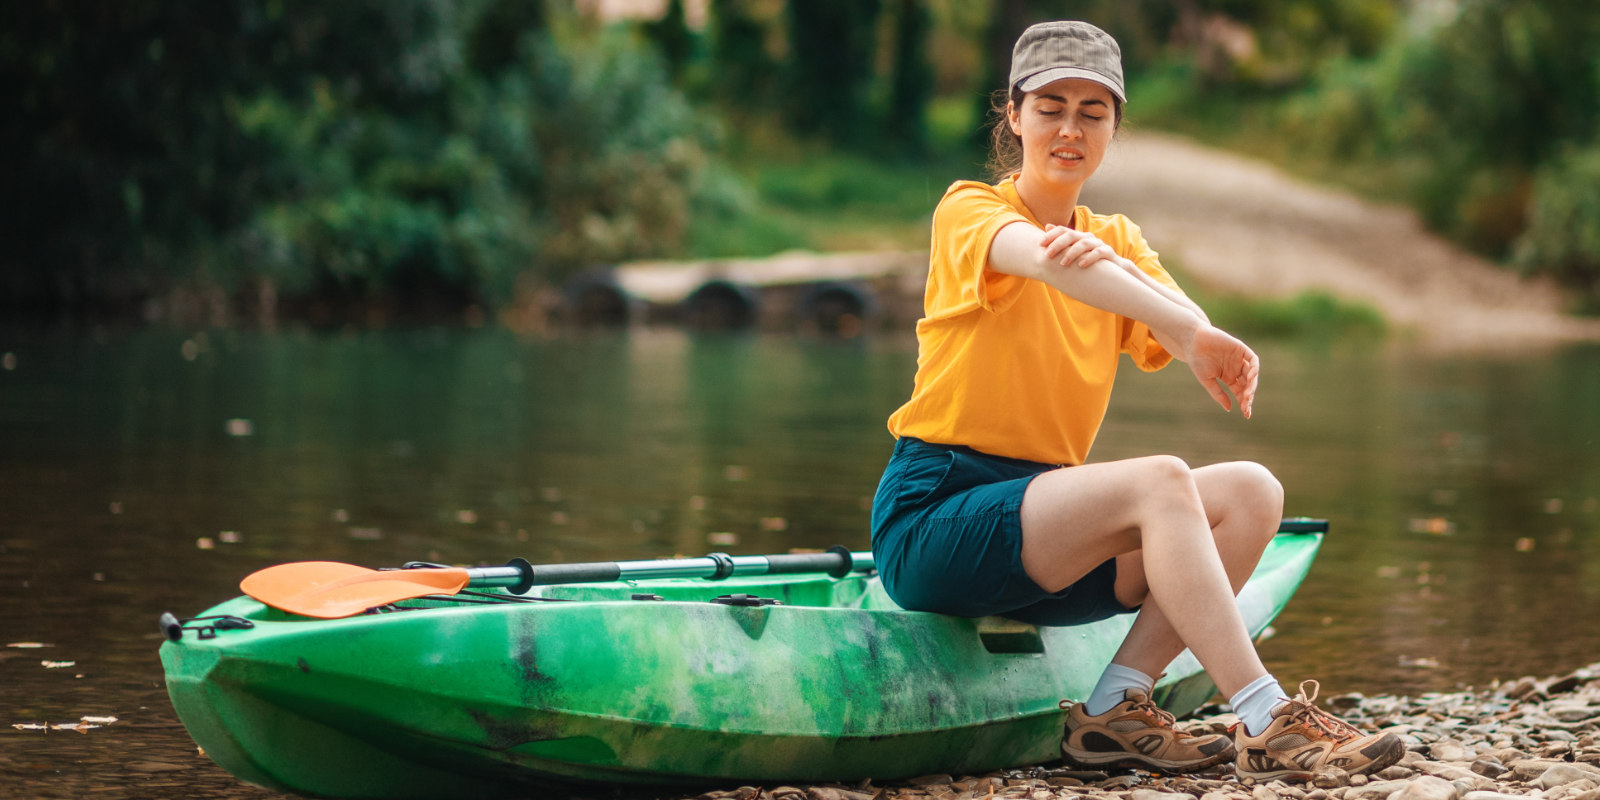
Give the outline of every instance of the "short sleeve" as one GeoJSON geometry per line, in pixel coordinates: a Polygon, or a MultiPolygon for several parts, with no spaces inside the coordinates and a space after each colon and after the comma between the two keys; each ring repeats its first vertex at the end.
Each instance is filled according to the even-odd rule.
{"type": "MultiPolygon", "coordinates": [[[[1175,291],[1182,293],[1182,289],[1160,263],[1158,254],[1149,246],[1137,224],[1119,214],[1098,219],[1104,226],[1099,234],[1101,239],[1112,244],[1119,254],[1133,262],[1139,269],[1175,291]]],[[[1173,357],[1151,334],[1149,327],[1143,322],[1124,317],[1120,321],[1121,351],[1129,355],[1139,369],[1149,372],[1161,369],[1172,361],[1173,357]]]]}
{"type": "Polygon", "coordinates": [[[980,309],[1000,314],[1010,306],[1026,279],[988,269],[989,252],[998,231],[1013,222],[1030,222],[990,186],[981,182],[960,181],[950,187],[934,212],[926,313],[929,319],[947,318],[980,309]]]}

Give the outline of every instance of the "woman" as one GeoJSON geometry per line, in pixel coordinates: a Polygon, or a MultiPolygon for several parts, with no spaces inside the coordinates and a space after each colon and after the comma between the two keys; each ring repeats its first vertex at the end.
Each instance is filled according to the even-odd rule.
{"type": "Polygon", "coordinates": [[[1394,734],[1365,735],[1314,706],[1315,689],[1290,701],[1259,659],[1233,601],[1282,519],[1282,487],[1264,467],[1242,462],[1192,468],[1172,455],[1086,465],[1085,459],[1104,415],[1120,353],[1147,371],[1181,358],[1217,404],[1231,411],[1230,389],[1247,419],[1251,414],[1260,363],[1251,348],[1210,324],[1205,314],[1176,287],[1134,224],[1121,215],[1096,215],[1076,201],[1119,128],[1125,98],[1119,48],[1110,36],[1086,22],[1049,22],[1028,28],[1015,45],[1007,100],[996,128],[996,162],[1005,169],[999,183],[957,182],[935,210],[925,316],[918,324],[919,360],[912,397],[888,421],[898,441],[874,501],[873,548],[886,590],[903,607],[966,616],[1001,614],[1042,625],[1072,624],[1142,610],[1091,696],[1070,708],[1062,745],[1063,757],[1082,766],[1126,765],[1172,772],[1201,770],[1234,758],[1241,777],[1303,779],[1326,767],[1367,774],[1393,764],[1405,751],[1394,734]],[[1188,736],[1149,700],[1156,677],[1187,646],[1242,718],[1231,735],[1188,736]]]}

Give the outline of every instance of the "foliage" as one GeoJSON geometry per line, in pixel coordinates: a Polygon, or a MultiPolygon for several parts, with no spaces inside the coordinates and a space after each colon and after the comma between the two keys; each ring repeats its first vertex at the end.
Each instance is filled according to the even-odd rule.
{"type": "Polygon", "coordinates": [[[660,20],[598,23],[571,4],[532,0],[224,0],[192,6],[141,0],[88,0],[75,4],[10,4],[0,11],[0,140],[16,163],[2,178],[15,202],[1,224],[12,246],[0,254],[0,307],[128,308],[179,289],[345,303],[480,305],[506,301],[520,277],[550,285],[593,263],[654,256],[752,254],[790,247],[912,241],[945,184],[969,172],[988,91],[1003,84],[1012,41],[1029,22],[1069,16],[1092,20],[1119,37],[1130,82],[1133,124],[1208,131],[1225,144],[1326,166],[1343,181],[1411,201],[1436,228],[1531,272],[1552,274],[1596,294],[1600,206],[1593,195],[1600,125],[1600,8],[1584,0],[1179,0],[1164,4],[1097,0],[709,0],[704,30],[689,28],[683,0],[670,0],[660,20]]]}
{"type": "Polygon", "coordinates": [[[1493,257],[1511,255],[1525,271],[1552,274],[1593,294],[1600,275],[1600,253],[1590,245],[1600,227],[1600,206],[1587,200],[1580,175],[1593,176],[1594,138],[1600,131],[1600,53],[1591,46],[1600,36],[1600,7],[1580,0],[1479,0],[1463,3],[1455,16],[1414,26],[1388,44],[1377,58],[1367,63],[1342,63],[1330,67],[1316,87],[1290,107],[1284,123],[1296,140],[1318,152],[1382,166],[1433,227],[1493,257]]]}
{"type": "Polygon", "coordinates": [[[21,157],[8,195],[31,198],[6,220],[18,245],[0,257],[5,303],[82,309],[96,301],[124,307],[184,286],[248,293],[259,287],[336,305],[386,304],[401,312],[505,300],[518,273],[531,268],[549,282],[591,262],[679,251],[692,213],[726,211],[726,181],[707,177],[715,133],[666,82],[656,53],[624,30],[592,32],[547,16],[542,5],[511,0],[390,0],[325,4],[279,0],[234,0],[191,7],[151,2],[96,3],[80,14],[52,5],[11,5],[0,46],[0,72],[17,112],[5,127],[6,144],[21,157]]]}
{"type": "Polygon", "coordinates": [[[664,256],[680,252],[691,215],[697,210],[723,214],[729,211],[726,189],[716,192],[718,177],[709,175],[708,149],[715,144],[717,129],[702,120],[685,99],[665,82],[661,63],[620,31],[610,31],[583,49],[564,54],[549,48],[539,49],[533,92],[535,102],[532,135],[541,150],[545,171],[539,195],[550,216],[545,232],[546,260],[565,274],[590,262],[664,256]]]}
{"type": "Polygon", "coordinates": [[[813,0],[786,4],[790,52],[785,87],[793,100],[784,106],[789,118],[802,132],[821,132],[834,142],[862,141],[874,66],[876,24],[881,6],[880,0],[813,0]]]}
{"type": "Polygon", "coordinates": [[[1529,211],[1529,224],[1515,245],[1513,262],[1525,271],[1547,273],[1568,284],[1582,288],[1589,312],[1600,312],[1600,145],[1572,146],[1536,172],[1529,211]]]}
{"type": "Polygon", "coordinates": [[[5,172],[6,196],[18,199],[4,219],[8,241],[18,243],[0,256],[6,298],[15,303],[43,300],[61,303],[129,302],[162,282],[219,266],[204,251],[251,216],[264,180],[261,145],[231,124],[229,102],[261,91],[304,98],[312,92],[312,76],[344,91],[358,108],[378,109],[431,103],[459,56],[444,27],[451,12],[443,0],[392,3],[371,1],[335,4],[220,2],[191,6],[152,2],[7,5],[0,23],[0,99],[7,111],[3,145],[16,164],[5,172]]]}
{"type": "Polygon", "coordinates": [[[1341,300],[1324,292],[1311,291],[1282,299],[1252,299],[1231,295],[1198,299],[1214,323],[1229,331],[1245,337],[1321,339],[1381,338],[1387,327],[1379,311],[1365,305],[1341,300]]]}

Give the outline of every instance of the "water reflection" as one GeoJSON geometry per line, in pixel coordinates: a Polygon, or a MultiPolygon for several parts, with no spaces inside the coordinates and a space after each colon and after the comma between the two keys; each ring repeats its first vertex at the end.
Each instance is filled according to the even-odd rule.
{"type": "MultiPolygon", "coordinates": [[[[494,563],[519,555],[539,562],[867,544],[867,503],[890,445],[883,421],[907,394],[916,356],[910,337],[836,341],[760,336],[696,337],[666,329],[528,339],[498,332],[281,333],[10,333],[0,347],[14,357],[0,374],[0,641],[51,643],[47,651],[1,648],[0,771],[39,796],[116,795],[116,786],[185,786],[197,796],[253,796],[198,758],[167,707],[155,653],[159,612],[193,613],[236,592],[238,578],[268,563],[317,558],[380,566],[418,559],[494,563]],[[17,731],[11,723],[68,722],[85,715],[116,715],[119,723],[84,734],[17,731]],[[71,669],[46,669],[41,661],[75,661],[71,669]]],[[[1267,373],[1252,422],[1219,412],[1179,367],[1153,376],[1126,369],[1094,456],[1099,460],[1169,451],[1198,464],[1241,457],[1265,462],[1285,481],[1290,511],[1328,517],[1335,527],[1320,561],[1264,651],[1286,682],[1318,676],[1328,691],[1415,692],[1565,670],[1600,660],[1600,630],[1580,622],[1600,609],[1600,460],[1600,348],[1566,348],[1508,358],[1428,355],[1399,345],[1359,350],[1326,345],[1263,347],[1267,373]]]]}

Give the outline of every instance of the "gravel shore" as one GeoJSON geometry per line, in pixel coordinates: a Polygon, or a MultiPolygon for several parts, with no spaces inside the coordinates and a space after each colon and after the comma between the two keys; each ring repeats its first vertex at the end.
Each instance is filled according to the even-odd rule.
{"type": "MultiPolygon", "coordinates": [[[[1511,797],[1550,800],[1600,800],[1600,666],[1599,662],[1565,676],[1540,679],[1529,677],[1456,693],[1431,693],[1416,697],[1344,695],[1327,698],[1323,705],[1361,729],[1392,731],[1403,738],[1409,751],[1399,763],[1371,776],[1350,775],[1333,768],[1304,783],[1240,781],[1230,764],[1205,772],[1177,777],[1140,771],[1102,772],[1076,770],[1057,764],[971,776],[931,775],[888,784],[747,787],[696,794],[693,800],[985,800],[993,798],[1040,800],[1087,798],[1094,800],[1506,800],[1511,797]]],[[[1224,732],[1237,718],[1212,706],[1179,726],[1191,732],[1224,732]]]]}

